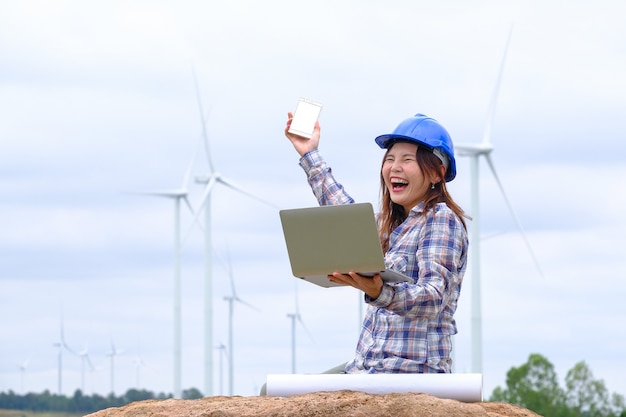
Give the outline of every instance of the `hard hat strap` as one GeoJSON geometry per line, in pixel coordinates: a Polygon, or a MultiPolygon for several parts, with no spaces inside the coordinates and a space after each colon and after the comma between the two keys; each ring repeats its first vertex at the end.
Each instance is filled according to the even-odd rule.
{"type": "Polygon", "coordinates": [[[447,171],[449,167],[449,159],[447,155],[442,152],[439,148],[434,148],[432,151],[434,155],[435,155],[441,160],[443,164],[447,171]]]}

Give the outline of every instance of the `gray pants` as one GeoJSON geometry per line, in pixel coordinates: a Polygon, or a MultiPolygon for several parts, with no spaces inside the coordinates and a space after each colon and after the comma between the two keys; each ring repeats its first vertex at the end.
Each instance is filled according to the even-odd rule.
{"type": "MultiPolygon", "coordinates": [[[[342,364],[329,369],[321,373],[324,374],[341,374],[345,373],[345,367],[348,363],[346,362],[342,364]]],[[[262,387],[260,393],[261,396],[266,396],[266,382],[262,387]]]]}

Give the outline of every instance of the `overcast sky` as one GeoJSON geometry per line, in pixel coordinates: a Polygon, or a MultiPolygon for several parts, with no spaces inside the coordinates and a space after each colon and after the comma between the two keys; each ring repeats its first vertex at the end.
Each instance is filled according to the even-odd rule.
{"type": "MultiPolygon", "coordinates": [[[[269,206],[218,184],[212,194],[214,345],[228,343],[228,296],[231,292],[225,258],[230,257],[237,294],[259,311],[236,303],[234,318],[234,395],[255,395],[269,373],[291,373],[291,314],[298,307],[309,334],[297,327],[297,373],[318,373],[352,358],[360,325],[358,293],[346,288],[324,289],[292,278],[277,209],[317,205],[291,145],[282,133],[287,114],[301,96],[323,103],[321,151],[353,198],[378,205],[378,176],[382,152],[372,140],[419,111],[446,125],[456,143],[481,141],[509,29],[514,26],[492,129],[493,161],[540,264],[537,268],[486,164],[481,160],[480,195],[484,393],[504,384],[507,370],[525,363],[530,353],[541,353],[553,363],[561,380],[576,363],[584,360],[610,391],[625,394],[626,349],[624,260],[626,151],[626,29],[622,1],[543,1],[277,1],[1,1],[0,6],[0,391],[57,391],[61,314],[67,344],[77,352],[87,348],[96,370],[85,374],[85,393],[107,394],[111,391],[110,342],[123,352],[115,358],[114,391],[119,395],[131,387],[173,393],[174,201],[129,193],[188,186],[190,204],[198,211],[203,187],[194,181],[182,184],[191,160],[193,176],[210,172],[205,152],[196,153],[203,134],[192,69],[197,75],[215,169],[232,182],[275,205],[269,206]]],[[[189,211],[183,207],[180,223],[186,239],[182,251],[182,387],[204,389],[204,240],[189,211]]],[[[457,315],[456,372],[470,372],[470,317],[472,276],[468,267],[457,315]]],[[[456,200],[470,213],[469,159],[457,157],[458,176],[449,186],[456,200]]],[[[63,352],[62,392],[69,396],[82,385],[80,357],[63,352]]],[[[214,348],[213,394],[227,394],[227,365],[214,348]]]]}

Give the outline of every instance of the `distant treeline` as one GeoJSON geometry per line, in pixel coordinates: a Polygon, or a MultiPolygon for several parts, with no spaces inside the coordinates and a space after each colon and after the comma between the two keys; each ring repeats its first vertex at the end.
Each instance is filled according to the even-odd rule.
{"type": "MultiPolygon", "coordinates": [[[[488,401],[516,404],[543,416],[550,417],[626,417],[626,399],[624,395],[609,391],[602,380],[596,379],[588,365],[583,361],[577,363],[567,373],[564,380],[565,386],[561,387],[553,364],[542,355],[535,353],[529,355],[528,361],[520,366],[510,368],[506,375],[505,387],[497,386],[488,401]]],[[[144,390],[131,389],[119,398],[111,394],[105,398],[99,395],[86,396],[79,390],[75,391],[74,396],[70,398],[49,393],[18,395],[12,392],[0,393],[0,409],[63,412],[75,414],[87,414],[113,407],[119,407],[133,402],[151,399],[165,399],[172,398],[172,394],[157,394],[144,390]]],[[[182,390],[182,399],[198,399],[203,397],[199,389],[182,390]]]]}
{"type": "MultiPolygon", "coordinates": [[[[30,393],[23,395],[16,394],[12,391],[0,393],[0,409],[5,409],[35,411],[45,411],[75,413],[82,413],[87,414],[113,407],[119,407],[137,401],[152,399],[162,399],[173,398],[172,394],[161,393],[157,394],[146,390],[129,389],[126,393],[118,397],[111,393],[105,397],[97,394],[89,395],[84,395],[80,390],[76,390],[72,397],[51,393],[47,390],[40,394],[30,393]]],[[[198,389],[193,388],[182,391],[182,399],[193,399],[202,398],[202,394],[198,389]]]]}

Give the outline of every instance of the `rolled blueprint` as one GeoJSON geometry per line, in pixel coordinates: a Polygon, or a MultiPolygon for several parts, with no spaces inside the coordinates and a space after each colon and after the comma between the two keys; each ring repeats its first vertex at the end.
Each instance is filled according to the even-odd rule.
{"type": "Polygon", "coordinates": [[[268,374],[266,383],[267,395],[286,397],[314,392],[347,390],[358,391],[374,394],[405,393],[422,393],[431,395],[439,398],[452,399],[464,402],[482,402],[482,374],[455,373],[425,374],[369,374],[359,373],[357,374],[268,374]]]}

